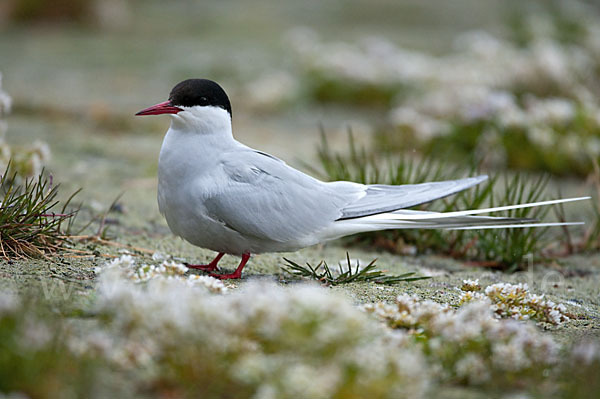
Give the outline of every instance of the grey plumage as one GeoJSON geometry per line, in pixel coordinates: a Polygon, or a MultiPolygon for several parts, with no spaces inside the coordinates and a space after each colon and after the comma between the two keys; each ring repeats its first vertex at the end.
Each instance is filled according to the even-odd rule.
{"type": "Polygon", "coordinates": [[[249,149],[239,148],[233,157],[225,156],[220,159],[217,166],[223,173],[224,177],[217,192],[207,198],[205,202],[207,211],[213,217],[239,233],[258,239],[285,242],[302,237],[322,229],[341,216],[341,209],[363,195],[357,184],[345,185],[343,190],[338,190],[332,185],[328,185],[290,167],[280,160],[249,149]]]}
{"type": "Polygon", "coordinates": [[[484,181],[488,176],[482,176],[457,180],[398,186],[376,185],[364,185],[348,182],[338,182],[324,183],[288,166],[285,162],[263,153],[246,148],[237,150],[235,157],[225,156],[220,161],[220,168],[225,176],[219,190],[206,198],[205,205],[209,215],[233,230],[253,238],[281,242],[293,241],[322,230],[336,221],[383,213],[417,205],[450,195],[484,181]]]}
{"type": "Polygon", "coordinates": [[[345,219],[366,216],[379,213],[389,212],[422,204],[451,195],[464,190],[485,181],[488,177],[484,175],[480,176],[455,180],[435,182],[430,182],[419,184],[410,184],[398,186],[382,185],[368,185],[365,196],[357,201],[345,207],[342,211],[342,215],[339,219],[345,219]]]}

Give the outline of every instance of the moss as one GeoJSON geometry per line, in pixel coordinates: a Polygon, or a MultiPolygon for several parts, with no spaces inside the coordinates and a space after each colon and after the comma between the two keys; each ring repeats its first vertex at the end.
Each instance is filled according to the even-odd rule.
{"type": "Polygon", "coordinates": [[[315,73],[306,77],[310,87],[307,94],[310,98],[322,103],[334,103],[336,104],[378,108],[389,108],[404,90],[401,86],[393,85],[384,85],[352,82],[352,84],[345,81],[322,75],[323,74],[315,73]]]}

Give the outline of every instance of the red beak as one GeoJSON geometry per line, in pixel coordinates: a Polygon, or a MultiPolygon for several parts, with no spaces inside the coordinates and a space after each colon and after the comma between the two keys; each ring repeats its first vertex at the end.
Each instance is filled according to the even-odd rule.
{"type": "Polygon", "coordinates": [[[183,109],[173,106],[170,101],[166,101],[152,106],[147,108],[140,111],[135,114],[137,116],[151,115],[170,114],[176,114],[181,111],[183,111],[183,109]]]}

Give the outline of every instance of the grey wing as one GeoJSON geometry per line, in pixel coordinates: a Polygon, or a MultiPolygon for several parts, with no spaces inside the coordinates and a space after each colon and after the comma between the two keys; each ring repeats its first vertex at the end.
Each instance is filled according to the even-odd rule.
{"type": "Polygon", "coordinates": [[[315,179],[290,167],[276,158],[256,151],[238,151],[225,157],[221,164],[226,179],[218,190],[205,200],[205,205],[210,216],[242,234],[262,239],[267,239],[279,242],[286,242],[299,239],[328,226],[342,215],[341,209],[364,194],[364,186],[358,185],[340,190],[336,190],[328,184],[315,179]]]}
{"type": "MultiPolygon", "coordinates": [[[[343,208],[339,220],[366,216],[385,212],[389,212],[422,204],[457,193],[482,182],[487,179],[487,175],[480,176],[449,181],[433,182],[426,183],[395,186],[385,185],[368,185],[365,196],[343,208]]],[[[330,184],[340,184],[346,182],[335,182],[330,184]]]]}

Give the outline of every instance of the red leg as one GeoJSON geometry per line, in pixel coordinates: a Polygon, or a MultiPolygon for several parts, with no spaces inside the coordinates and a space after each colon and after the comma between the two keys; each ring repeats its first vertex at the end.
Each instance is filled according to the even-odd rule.
{"type": "Polygon", "coordinates": [[[222,274],[210,273],[210,276],[220,279],[240,279],[242,270],[250,258],[251,255],[248,253],[243,253],[241,261],[237,268],[233,273],[227,274],[222,274]]]}
{"type": "Polygon", "coordinates": [[[224,253],[219,253],[214,260],[210,262],[211,263],[205,265],[201,264],[196,265],[192,264],[187,264],[186,262],[186,267],[193,269],[198,269],[204,271],[213,271],[218,269],[217,265],[220,260],[224,255],[224,253]]]}

